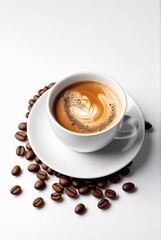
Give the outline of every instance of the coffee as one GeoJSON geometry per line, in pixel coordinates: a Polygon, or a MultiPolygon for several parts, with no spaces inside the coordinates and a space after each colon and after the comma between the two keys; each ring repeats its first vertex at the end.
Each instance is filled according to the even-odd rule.
{"type": "Polygon", "coordinates": [[[79,133],[86,133],[84,134],[95,133],[104,130],[112,126],[118,119],[122,111],[121,101],[116,93],[108,86],[102,83],[94,81],[83,81],[70,85],[62,90],[58,95],[55,100],[53,106],[53,114],[59,124],[60,124],[65,128],[71,131],[79,133]]]}

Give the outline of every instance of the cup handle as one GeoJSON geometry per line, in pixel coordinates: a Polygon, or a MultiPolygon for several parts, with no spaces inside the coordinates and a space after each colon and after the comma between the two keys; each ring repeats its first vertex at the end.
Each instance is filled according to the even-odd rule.
{"type": "Polygon", "coordinates": [[[136,139],[138,132],[139,126],[139,122],[134,118],[130,116],[126,115],[124,117],[119,131],[115,137],[115,139],[126,139],[133,138],[135,135],[135,139],[136,139]],[[127,128],[130,127],[130,129],[127,128]]]}

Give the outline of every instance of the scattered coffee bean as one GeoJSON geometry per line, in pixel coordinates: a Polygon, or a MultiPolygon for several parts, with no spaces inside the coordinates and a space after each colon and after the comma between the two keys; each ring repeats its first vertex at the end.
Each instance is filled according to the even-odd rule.
{"type": "Polygon", "coordinates": [[[132,192],[134,190],[135,186],[132,182],[128,182],[124,184],[123,183],[122,189],[127,192],[132,192]]]}
{"type": "Polygon", "coordinates": [[[16,150],[16,154],[19,156],[24,156],[25,154],[25,148],[22,146],[18,146],[16,150]]]}
{"type": "Polygon", "coordinates": [[[62,174],[58,172],[55,172],[55,176],[59,178],[63,175],[62,174]]]}
{"type": "Polygon", "coordinates": [[[40,171],[36,173],[37,178],[41,180],[46,180],[47,178],[47,173],[44,171],[40,171]]]}
{"type": "Polygon", "coordinates": [[[42,168],[46,171],[47,171],[48,167],[45,163],[42,163],[42,168]]]}
{"type": "Polygon", "coordinates": [[[20,193],[21,191],[21,187],[19,185],[15,185],[17,186],[12,187],[10,191],[11,194],[15,195],[20,193]]]}
{"type": "Polygon", "coordinates": [[[69,197],[74,198],[77,196],[77,192],[73,187],[70,187],[66,188],[65,192],[69,197]]]}
{"type": "Polygon", "coordinates": [[[52,186],[52,187],[56,192],[61,193],[64,189],[64,187],[59,183],[54,183],[52,186]]]}
{"type": "Polygon", "coordinates": [[[29,160],[33,160],[35,156],[35,153],[31,150],[30,150],[26,152],[26,159],[29,160]]]}
{"type": "Polygon", "coordinates": [[[130,173],[130,169],[128,167],[124,167],[124,168],[120,170],[121,175],[125,176],[129,174],[130,173]]]}
{"type": "Polygon", "coordinates": [[[30,99],[29,102],[29,103],[32,107],[34,105],[36,101],[34,99],[30,99]]]}
{"type": "Polygon", "coordinates": [[[33,206],[38,208],[42,206],[44,203],[44,202],[43,198],[40,197],[36,198],[33,202],[33,206]]]}
{"type": "Polygon", "coordinates": [[[25,114],[26,118],[30,117],[29,116],[29,112],[28,112],[25,114]]]}
{"type": "Polygon", "coordinates": [[[49,84],[48,87],[50,88],[56,83],[53,82],[49,84]]]}
{"type": "Polygon", "coordinates": [[[101,198],[103,195],[103,194],[102,190],[98,188],[94,188],[93,190],[92,188],[92,195],[97,198],[101,198]]]}
{"type": "Polygon", "coordinates": [[[81,203],[79,203],[75,208],[75,213],[80,214],[84,212],[85,210],[85,205],[81,203]]]}
{"type": "Polygon", "coordinates": [[[55,192],[51,194],[51,199],[55,201],[60,201],[62,198],[61,194],[57,192],[55,192]]]}
{"type": "Polygon", "coordinates": [[[48,166],[47,171],[49,175],[53,175],[54,174],[54,170],[49,167],[48,166]]]}
{"type": "Polygon", "coordinates": [[[120,180],[120,176],[118,175],[114,175],[116,176],[111,176],[109,179],[110,182],[113,183],[118,183],[120,180]]]}
{"type": "Polygon", "coordinates": [[[100,188],[105,188],[107,185],[108,181],[106,180],[101,180],[97,182],[97,186],[100,188]]]}
{"type": "Polygon", "coordinates": [[[59,180],[59,183],[64,186],[69,186],[70,184],[70,178],[66,176],[61,176],[59,180]]]}
{"type": "Polygon", "coordinates": [[[40,89],[38,92],[38,93],[40,96],[46,91],[44,89],[40,89]]]}
{"type": "Polygon", "coordinates": [[[26,141],[27,139],[27,134],[24,132],[18,131],[15,135],[16,139],[22,141],[26,141]]]}
{"type": "Polygon", "coordinates": [[[33,172],[38,172],[40,167],[39,166],[38,164],[34,163],[32,165],[31,163],[28,167],[28,171],[33,172]]]}
{"type": "Polygon", "coordinates": [[[27,130],[27,123],[25,122],[23,122],[19,124],[18,127],[20,130],[25,131],[27,130]]]}
{"type": "Polygon", "coordinates": [[[105,196],[111,199],[114,199],[116,196],[116,192],[114,190],[110,189],[106,189],[105,194],[105,196]]]}
{"type": "Polygon", "coordinates": [[[145,122],[145,129],[148,130],[152,128],[152,124],[150,122],[146,121],[145,122]]]}
{"type": "Polygon", "coordinates": [[[26,147],[28,150],[32,150],[30,143],[28,142],[26,145],[26,147]]]}
{"type": "Polygon", "coordinates": [[[12,175],[16,175],[15,176],[20,174],[21,170],[20,166],[18,165],[17,165],[13,167],[12,172],[11,170],[12,175]]]}
{"type": "Polygon", "coordinates": [[[36,95],[34,95],[33,98],[36,102],[40,96],[36,95]]]}
{"type": "Polygon", "coordinates": [[[99,201],[97,205],[99,207],[97,208],[104,209],[109,205],[109,201],[107,199],[103,199],[99,201]]]}
{"type": "Polygon", "coordinates": [[[28,111],[30,112],[32,108],[32,106],[30,105],[28,105],[28,111]]]}
{"type": "Polygon", "coordinates": [[[50,88],[47,86],[46,86],[44,87],[44,91],[46,91],[50,88]]]}
{"type": "Polygon", "coordinates": [[[84,195],[89,193],[90,191],[90,187],[88,185],[84,185],[86,186],[81,186],[83,187],[79,188],[79,190],[78,190],[80,194],[84,195]]]}
{"type": "Polygon", "coordinates": [[[82,182],[79,180],[72,180],[71,183],[73,187],[78,189],[79,188],[82,186],[82,182]]]}
{"type": "Polygon", "coordinates": [[[45,185],[45,182],[43,180],[40,180],[36,181],[34,185],[35,189],[40,190],[38,189],[42,189],[45,185]]]}
{"type": "Polygon", "coordinates": [[[42,162],[36,155],[35,160],[35,162],[39,164],[43,163],[42,162]]]}

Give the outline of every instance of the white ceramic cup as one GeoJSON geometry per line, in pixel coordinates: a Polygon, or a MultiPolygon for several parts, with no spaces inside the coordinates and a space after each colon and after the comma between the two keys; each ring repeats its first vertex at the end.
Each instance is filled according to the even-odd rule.
{"type": "Polygon", "coordinates": [[[93,73],[87,72],[89,73],[80,73],[72,75],[58,81],[49,91],[47,98],[47,102],[46,104],[47,108],[47,112],[50,123],[53,130],[59,139],[67,146],[71,149],[75,151],[82,152],[92,152],[100,149],[104,147],[110,143],[114,139],[121,139],[130,138],[137,135],[138,129],[138,124],[137,120],[129,116],[125,115],[127,104],[126,94],[121,86],[114,80],[110,77],[104,74],[97,73],[93,73]],[[94,81],[102,83],[109,86],[115,92],[116,92],[120,99],[122,104],[122,112],[120,116],[116,122],[110,127],[100,132],[87,134],[77,133],[69,130],[60,125],[55,119],[52,111],[54,101],[59,92],[65,88],[69,85],[75,83],[79,82],[82,81],[94,81]],[[125,131],[121,131],[121,126],[127,124],[132,126],[131,130],[125,131]]]}

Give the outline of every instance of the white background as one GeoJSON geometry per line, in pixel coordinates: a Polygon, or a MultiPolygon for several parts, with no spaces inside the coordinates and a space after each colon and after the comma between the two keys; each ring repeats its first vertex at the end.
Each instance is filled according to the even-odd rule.
{"type": "Polygon", "coordinates": [[[107,239],[116,240],[120,239],[133,240],[139,239],[146,240],[160,240],[160,230],[161,219],[160,212],[160,158],[161,154],[160,147],[160,118],[161,114],[160,107],[160,80],[159,76],[160,32],[159,28],[160,18],[160,5],[159,0],[66,0],[43,0],[14,1],[0,0],[0,135],[0,240],[23,240],[34,239],[38,240],[51,239],[78,239],[107,239]],[[48,187],[42,192],[36,191],[33,187],[36,177],[26,170],[29,163],[15,154],[15,150],[19,143],[14,137],[19,122],[24,121],[28,101],[38,90],[51,82],[56,81],[67,75],[75,72],[88,70],[104,72],[110,75],[120,83],[135,99],[140,107],[145,118],[153,124],[153,131],[146,133],[144,144],[141,151],[131,167],[131,174],[119,183],[111,187],[117,191],[120,198],[112,202],[111,207],[105,211],[101,211],[96,207],[98,200],[89,195],[73,200],[66,197],[62,203],[52,202],[50,198],[51,184],[56,181],[56,177],[50,178],[48,182],[48,187]],[[122,182],[131,181],[137,185],[137,191],[132,194],[126,194],[121,190],[122,182]],[[38,210],[32,207],[32,200],[39,195],[45,198],[46,204],[42,209],[38,210]],[[83,216],[79,216],[74,213],[74,207],[78,202],[82,202],[87,206],[87,211],[83,216]],[[17,197],[10,195],[10,188],[17,183],[23,187],[23,193],[17,197]],[[22,174],[17,178],[10,174],[11,169],[16,163],[22,167],[22,174]]]}

